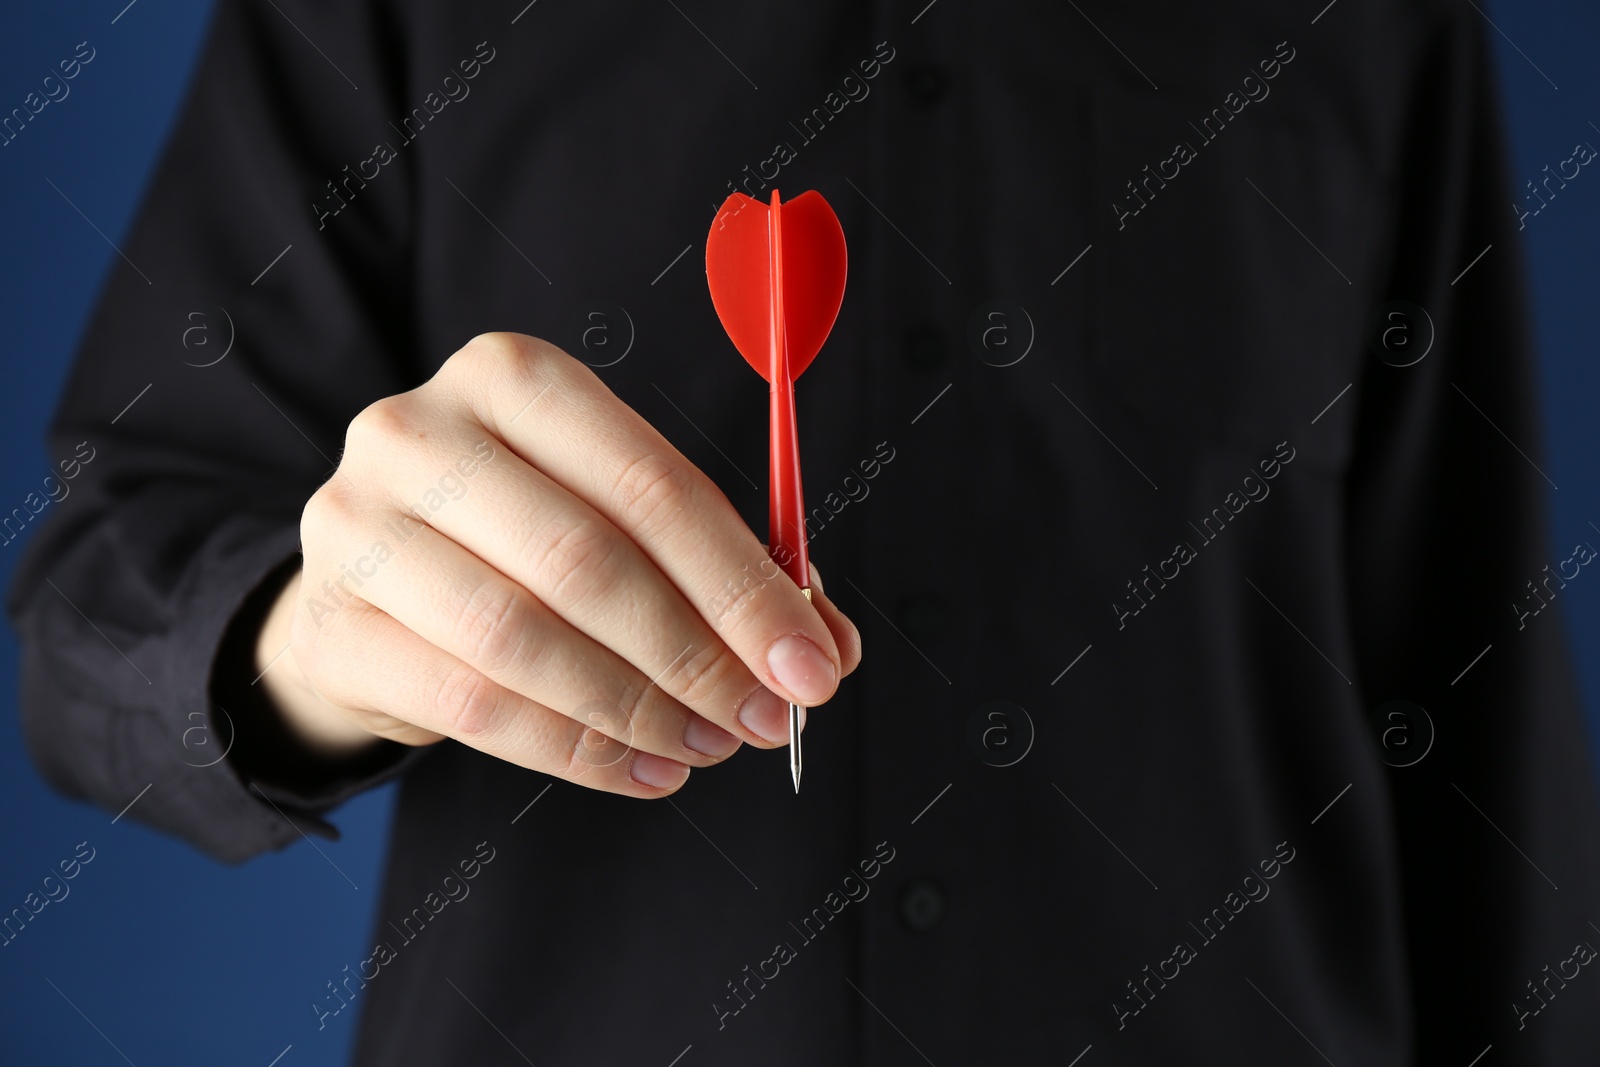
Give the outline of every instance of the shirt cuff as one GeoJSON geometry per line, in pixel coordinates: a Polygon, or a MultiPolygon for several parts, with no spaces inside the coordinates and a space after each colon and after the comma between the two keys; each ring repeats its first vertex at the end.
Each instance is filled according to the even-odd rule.
{"type": "Polygon", "coordinates": [[[177,677],[186,705],[203,712],[203,720],[189,712],[190,721],[207,722],[206,737],[185,745],[191,765],[208,767],[205,795],[190,802],[203,804],[213,813],[207,820],[214,829],[203,846],[223,860],[234,863],[269,849],[280,849],[311,833],[335,841],[341,834],[323,816],[353,796],[399,777],[435,746],[410,746],[385,739],[354,757],[326,761],[306,751],[288,734],[258,680],[254,654],[256,637],[276,596],[300,565],[298,525],[294,524],[249,536],[232,529],[215,544],[194,580],[189,640],[181,641],[177,677]],[[293,773],[281,773],[275,764],[293,764],[293,773]]]}

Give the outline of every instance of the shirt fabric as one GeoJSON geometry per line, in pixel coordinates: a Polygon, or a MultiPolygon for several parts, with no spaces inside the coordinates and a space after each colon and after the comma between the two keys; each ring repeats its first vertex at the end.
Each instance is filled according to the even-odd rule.
{"type": "Polygon", "coordinates": [[[1005,1064],[1216,1063],[1459,1064],[1593,1064],[1600,1020],[1582,986],[1600,871],[1588,751],[1559,606],[1532,615],[1551,560],[1515,219],[1481,20],[1468,4],[1343,2],[1322,13],[1274,4],[677,3],[635,5],[225,0],[136,224],[112,267],[50,433],[54,453],[96,452],[31,544],[8,604],[24,643],[22,709],[31,752],[56,787],[115,809],[153,781],[131,814],[232,863],[334,830],[330,812],[352,793],[403,775],[373,953],[308,1013],[360,1012],[359,1064],[1005,1064]],[[370,401],[417,386],[476,333],[523,331],[567,347],[714,479],[764,535],[767,392],[720,331],[702,276],[703,241],[716,208],[734,188],[762,197],[826,195],[849,240],[850,282],[833,336],[796,389],[814,559],[865,637],[865,663],[807,726],[804,789],[792,794],[784,752],[743,751],[664,802],[637,802],[546,778],[449,741],[418,750],[392,744],[315,788],[273,786],[242,752],[203,770],[179,738],[251,694],[248,635],[299,549],[299,509],[335,466],[347,422],[370,401]],[[199,309],[214,348],[182,349],[173,340],[199,309]]]}

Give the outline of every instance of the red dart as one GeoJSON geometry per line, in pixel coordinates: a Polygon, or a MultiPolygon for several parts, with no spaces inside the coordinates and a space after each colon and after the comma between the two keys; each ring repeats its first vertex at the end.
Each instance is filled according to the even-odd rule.
{"type": "MultiPolygon", "coordinates": [[[[846,245],[838,218],[822,196],[810,190],[783,204],[775,188],[769,205],[737,192],[728,197],[713,222],[706,247],[706,269],[712,300],[724,328],[743,358],[770,383],[770,420],[769,552],[777,565],[810,597],[804,512],[795,411],[794,381],[808,368],[830,332],[842,302],[847,270],[846,245]]],[[[790,704],[790,763],[796,792],[801,770],[798,706],[790,704]]]]}

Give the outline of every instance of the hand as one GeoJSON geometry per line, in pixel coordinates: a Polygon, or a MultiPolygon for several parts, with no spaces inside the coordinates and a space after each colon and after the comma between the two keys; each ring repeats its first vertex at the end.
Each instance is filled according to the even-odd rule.
{"type": "Polygon", "coordinates": [[[606,791],[644,798],[668,795],[682,785],[692,768],[718,763],[746,743],[769,749],[787,742],[787,703],[819,706],[860,662],[860,635],[826,597],[814,568],[812,602],[779,569],[718,488],[584,365],[536,337],[502,333],[477,336],[419,388],[372,403],[350,423],[339,469],[308,501],[301,520],[304,571],[278,597],[257,642],[257,664],[273,702],[301,741],[324,756],[353,752],[381,737],[419,746],[448,737],[513,763],[606,791]]]}

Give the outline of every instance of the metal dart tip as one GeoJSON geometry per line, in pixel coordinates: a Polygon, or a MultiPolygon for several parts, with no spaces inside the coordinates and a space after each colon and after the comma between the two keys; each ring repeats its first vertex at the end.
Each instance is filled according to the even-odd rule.
{"type": "Polygon", "coordinates": [[[789,741],[791,773],[795,790],[798,794],[802,771],[801,730],[800,723],[801,709],[797,704],[789,703],[789,741]]]}
{"type": "MultiPolygon", "coordinates": [[[[795,791],[798,794],[802,770],[801,732],[801,707],[793,703],[789,703],[789,744],[791,773],[795,791]]],[[[812,602],[812,590],[808,585],[800,589],[808,602],[812,602]]]]}

